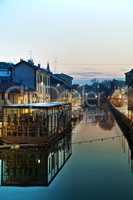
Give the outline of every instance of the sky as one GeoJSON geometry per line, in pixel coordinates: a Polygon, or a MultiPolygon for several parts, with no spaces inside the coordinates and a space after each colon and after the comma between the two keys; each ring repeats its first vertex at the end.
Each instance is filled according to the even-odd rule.
{"type": "Polygon", "coordinates": [[[48,61],[51,65],[54,72],[63,72],[72,75],[77,79],[102,78],[122,77],[133,65],[133,0],[0,0],[0,61],[18,62],[20,58],[27,59],[32,57],[36,63],[41,63],[44,67],[48,61]]]}

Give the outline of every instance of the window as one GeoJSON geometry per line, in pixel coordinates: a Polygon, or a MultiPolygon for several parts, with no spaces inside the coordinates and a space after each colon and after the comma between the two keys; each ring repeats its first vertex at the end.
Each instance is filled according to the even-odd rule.
{"type": "Polygon", "coordinates": [[[0,69],[0,77],[10,77],[11,75],[11,71],[8,69],[0,69]]]}

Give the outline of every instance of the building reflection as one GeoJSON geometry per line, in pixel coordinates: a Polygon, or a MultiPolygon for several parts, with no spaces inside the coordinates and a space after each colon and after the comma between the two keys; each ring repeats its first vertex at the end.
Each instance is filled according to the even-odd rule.
{"type": "Polygon", "coordinates": [[[113,126],[114,128],[115,122],[114,118],[112,114],[112,113],[108,111],[109,112],[104,112],[104,115],[103,113],[102,117],[99,118],[99,127],[103,129],[104,130],[112,130],[113,126]]]}
{"type": "Polygon", "coordinates": [[[105,104],[104,106],[100,108],[101,107],[92,107],[91,109],[87,109],[85,113],[85,122],[87,123],[91,123],[92,126],[92,123],[95,127],[97,125],[104,130],[112,130],[112,128],[113,128],[115,124],[115,120],[112,114],[109,110],[108,107],[107,108],[105,104]]]}
{"type": "Polygon", "coordinates": [[[53,180],[72,154],[71,140],[71,136],[72,135],[68,134],[67,135],[63,137],[59,140],[54,143],[50,144],[46,147],[40,148],[30,148],[14,150],[1,150],[0,152],[1,166],[1,185],[4,186],[48,186],[53,180]]]}

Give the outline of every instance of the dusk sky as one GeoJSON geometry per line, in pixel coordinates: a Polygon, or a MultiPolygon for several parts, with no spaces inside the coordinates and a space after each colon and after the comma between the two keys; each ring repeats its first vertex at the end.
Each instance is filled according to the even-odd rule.
{"type": "Polygon", "coordinates": [[[26,59],[32,56],[36,63],[40,63],[45,66],[48,60],[57,72],[63,72],[73,74],[78,78],[85,79],[97,77],[120,77],[133,66],[133,0],[53,0],[0,0],[0,29],[1,27],[0,36],[0,61],[6,61],[17,62],[21,57],[26,59]]]}

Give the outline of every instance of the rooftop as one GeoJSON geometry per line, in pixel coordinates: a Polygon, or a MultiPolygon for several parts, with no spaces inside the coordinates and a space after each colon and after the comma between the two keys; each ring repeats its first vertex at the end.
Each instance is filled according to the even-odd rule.
{"type": "Polygon", "coordinates": [[[131,70],[125,73],[126,74],[133,73],[133,69],[131,69],[131,70]]]}
{"type": "Polygon", "coordinates": [[[14,66],[17,66],[23,63],[35,69],[35,70],[39,70],[50,74],[51,73],[48,69],[44,68],[42,68],[40,64],[36,65],[34,63],[32,60],[24,61],[26,60],[21,59],[20,62],[19,62],[14,66]]]}
{"type": "Polygon", "coordinates": [[[12,63],[4,62],[0,62],[0,68],[3,68],[1,69],[6,68],[11,68],[15,65],[12,63]]]}

